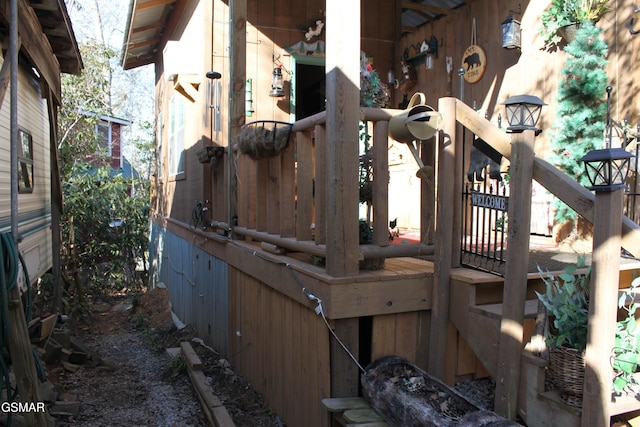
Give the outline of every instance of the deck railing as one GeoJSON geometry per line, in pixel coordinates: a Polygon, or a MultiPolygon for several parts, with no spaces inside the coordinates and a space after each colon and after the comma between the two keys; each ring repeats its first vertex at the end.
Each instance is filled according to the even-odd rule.
{"type": "MultiPolygon", "coordinates": [[[[246,155],[239,155],[236,163],[237,177],[238,221],[233,230],[234,234],[251,238],[262,243],[264,249],[280,252],[287,251],[301,252],[321,259],[327,255],[326,248],[327,228],[332,226],[331,207],[327,205],[326,189],[332,181],[327,172],[327,144],[326,113],[322,112],[296,122],[292,125],[289,143],[283,152],[273,157],[255,160],[246,155]]],[[[375,177],[372,183],[373,213],[370,224],[374,238],[370,243],[357,245],[359,252],[357,256],[361,260],[433,254],[433,246],[422,244],[390,245],[388,208],[389,204],[388,131],[388,120],[398,110],[362,108],[361,119],[372,131],[373,173],[375,177]]],[[[344,221],[358,228],[360,218],[356,217],[344,221]]],[[[356,171],[359,166],[359,159],[355,158],[352,163],[356,171]]],[[[358,203],[357,199],[345,203],[358,203]]]]}

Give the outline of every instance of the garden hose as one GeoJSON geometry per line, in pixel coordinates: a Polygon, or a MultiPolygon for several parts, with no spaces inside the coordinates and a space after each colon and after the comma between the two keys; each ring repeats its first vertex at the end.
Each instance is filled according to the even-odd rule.
{"type": "MultiPolygon", "coordinates": [[[[8,296],[10,292],[17,283],[17,252],[11,233],[2,233],[0,236],[0,333],[0,351],[9,346],[8,296]]],[[[0,354],[0,393],[6,388],[7,402],[12,402],[15,398],[17,394],[17,390],[11,388],[11,384],[9,376],[9,371],[3,357],[0,354]]],[[[11,413],[9,412],[7,422],[11,426],[11,413]]]]}
{"type": "MultiPolygon", "coordinates": [[[[25,283],[27,284],[27,306],[25,314],[27,325],[30,321],[31,315],[32,302],[30,284],[30,280],[24,259],[18,252],[11,233],[0,233],[0,351],[5,348],[9,351],[9,338],[8,295],[17,284],[18,270],[18,264],[19,262],[23,270],[25,283]]],[[[7,401],[10,402],[14,400],[17,394],[17,389],[11,387],[8,368],[2,356],[0,356],[0,393],[5,388],[7,393],[7,401]]],[[[32,352],[36,365],[39,380],[42,382],[46,381],[46,376],[44,368],[35,350],[32,347],[32,352]]],[[[11,423],[10,417],[7,419],[9,426],[11,423]]]]}

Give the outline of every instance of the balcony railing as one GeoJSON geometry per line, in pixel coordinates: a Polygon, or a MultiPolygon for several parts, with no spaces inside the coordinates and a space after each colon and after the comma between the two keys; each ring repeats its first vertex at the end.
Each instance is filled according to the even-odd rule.
{"type": "MultiPolygon", "coordinates": [[[[278,155],[258,160],[254,160],[246,155],[240,155],[236,163],[237,177],[238,222],[233,234],[251,238],[262,243],[266,250],[302,252],[318,259],[327,257],[327,228],[335,226],[336,219],[331,217],[331,208],[327,202],[326,191],[332,180],[328,175],[326,113],[322,112],[293,123],[288,147],[278,155]]],[[[398,110],[362,108],[361,118],[372,130],[373,174],[375,178],[372,182],[373,214],[370,224],[373,235],[371,243],[355,245],[359,253],[355,254],[360,260],[377,259],[377,264],[382,267],[384,258],[433,254],[433,246],[422,244],[390,245],[388,209],[389,205],[388,120],[398,110]]],[[[345,226],[359,227],[359,217],[343,219],[345,226]]],[[[352,163],[356,171],[359,166],[359,158],[354,158],[352,163]]],[[[344,203],[357,203],[357,201],[345,199],[344,203]]]]}

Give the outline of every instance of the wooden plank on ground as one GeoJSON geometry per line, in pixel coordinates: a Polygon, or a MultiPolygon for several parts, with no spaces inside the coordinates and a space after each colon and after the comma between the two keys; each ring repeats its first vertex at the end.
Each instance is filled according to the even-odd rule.
{"type": "Polygon", "coordinates": [[[328,398],[322,399],[322,402],[329,412],[343,412],[349,409],[364,409],[370,407],[368,403],[361,397],[342,397],[340,398],[328,398]]]}
{"type": "Polygon", "coordinates": [[[202,362],[193,349],[189,342],[181,342],[180,345],[182,353],[190,369],[195,370],[202,370],[203,366],[202,362]]]}
{"type": "Polygon", "coordinates": [[[369,408],[367,409],[352,409],[346,410],[343,414],[346,421],[352,423],[375,422],[380,422],[384,420],[376,413],[373,409],[369,408]]]}

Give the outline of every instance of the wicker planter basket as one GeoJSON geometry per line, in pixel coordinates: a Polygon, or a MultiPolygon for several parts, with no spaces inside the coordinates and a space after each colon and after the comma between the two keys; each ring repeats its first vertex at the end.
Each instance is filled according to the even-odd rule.
{"type": "Polygon", "coordinates": [[[290,123],[275,121],[265,120],[263,121],[257,121],[245,124],[237,138],[238,147],[241,153],[246,154],[255,160],[279,155],[287,147],[290,136],[292,126],[290,123]]]}
{"type": "Polygon", "coordinates": [[[549,377],[555,389],[559,392],[561,400],[570,405],[580,408],[582,407],[582,400],[584,380],[585,364],[582,351],[562,346],[549,349],[550,364],[549,365],[549,377]]]}

